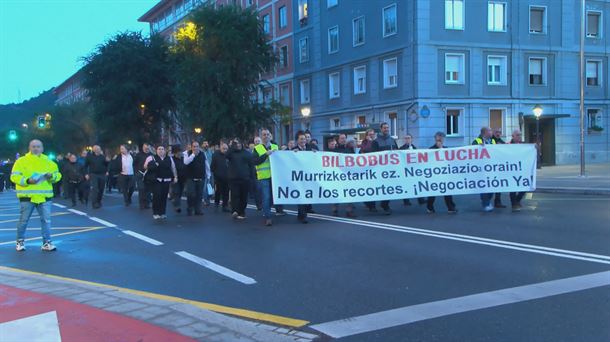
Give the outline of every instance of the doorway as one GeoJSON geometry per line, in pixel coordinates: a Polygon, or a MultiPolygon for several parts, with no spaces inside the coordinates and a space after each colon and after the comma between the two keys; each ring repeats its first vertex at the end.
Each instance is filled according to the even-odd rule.
{"type": "MultiPolygon", "coordinates": [[[[541,158],[541,166],[551,166],[556,164],[555,137],[555,118],[541,118],[540,123],[541,158]]],[[[524,134],[526,143],[530,143],[535,144],[536,140],[536,118],[526,118],[524,127],[525,131],[524,134]]]]}

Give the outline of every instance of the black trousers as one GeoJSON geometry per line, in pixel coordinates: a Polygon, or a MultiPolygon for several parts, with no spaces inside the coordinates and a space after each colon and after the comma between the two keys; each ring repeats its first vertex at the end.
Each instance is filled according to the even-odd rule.
{"type": "Polygon", "coordinates": [[[152,198],[152,192],[153,184],[147,184],[144,180],[144,176],[138,171],[136,171],[135,176],[136,185],[138,190],[138,195],[139,205],[140,209],[149,208],[152,198]]]}
{"type": "Polygon", "coordinates": [[[303,219],[307,218],[307,214],[309,209],[310,209],[310,205],[298,205],[297,208],[297,218],[299,219],[303,219]]]}
{"type": "Polygon", "coordinates": [[[184,179],[179,179],[177,183],[172,183],[170,187],[171,192],[171,196],[173,207],[177,209],[182,207],[181,206],[182,195],[185,187],[185,183],[184,179]]]}
{"type": "Polygon", "coordinates": [[[131,204],[132,200],[132,196],[135,189],[135,181],[133,175],[124,175],[120,174],[118,177],[117,183],[121,192],[122,192],[125,204],[131,204]]]}
{"type": "Polygon", "coordinates": [[[93,206],[100,206],[103,197],[105,186],[105,180],[106,176],[102,174],[91,174],[89,179],[91,186],[91,193],[90,191],[91,198],[91,202],[93,206]]]}
{"type": "MultiPolygon", "coordinates": [[[[224,180],[217,177],[215,177],[214,181],[216,186],[215,193],[215,204],[217,207],[222,199],[222,206],[223,208],[227,208],[229,201],[229,184],[227,180],[224,180]]],[[[250,192],[252,187],[250,186],[249,185],[250,189],[249,194],[250,192]]]]}
{"type": "Polygon", "coordinates": [[[503,204],[501,202],[501,193],[495,193],[494,198],[494,205],[499,205],[503,204]]]}
{"type": "Polygon", "coordinates": [[[153,205],[152,207],[153,211],[153,215],[166,215],[166,209],[169,190],[170,186],[170,182],[162,182],[156,181],[153,186],[153,205]]]}
{"type": "Polygon", "coordinates": [[[248,197],[249,186],[250,186],[249,180],[230,180],[229,182],[231,201],[232,211],[237,212],[239,216],[245,216],[245,210],[247,205],[248,197]]]}
{"type": "Polygon", "coordinates": [[[187,179],[186,182],[187,204],[188,208],[187,209],[189,213],[195,212],[196,213],[201,213],[202,211],[201,207],[202,203],[203,195],[203,188],[204,184],[203,180],[199,180],[187,179]]]}
{"type": "Polygon", "coordinates": [[[511,204],[513,205],[520,204],[520,202],[526,193],[527,192],[512,192],[508,195],[510,196],[511,204]]]}
{"type": "MultiPolygon", "coordinates": [[[[453,200],[452,196],[443,196],[444,200],[448,210],[455,210],[456,205],[453,201],[453,200]]],[[[427,209],[432,210],[434,210],[434,204],[436,197],[428,197],[427,200],[427,209]]]]}
{"type": "Polygon", "coordinates": [[[82,193],[88,193],[88,189],[84,189],[89,185],[84,181],[77,182],[69,181],[65,181],[64,184],[65,188],[65,192],[68,199],[70,199],[73,205],[77,204],[76,203],[77,195],[78,194],[79,199],[83,200],[82,193]]]}

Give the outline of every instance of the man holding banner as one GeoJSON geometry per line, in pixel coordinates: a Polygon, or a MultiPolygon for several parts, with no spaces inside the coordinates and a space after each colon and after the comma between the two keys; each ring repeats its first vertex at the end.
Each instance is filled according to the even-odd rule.
{"type": "MultiPolygon", "coordinates": [[[[372,145],[374,152],[393,150],[399,150],[396,141],[390,136],[389,131],[389,124],[385,122],[380,124],[381,135],[380,135],[374,140],[372,145]]],[[[383,200],[385,201],[380,201],[380,205],[384,211],[386,215],[391,215],[391,210],[389,206],[389,200],[383,200]]]]}
{"type": "MultiPolygon", "coordinates": [[[[487,127],[482,127],[480,133],[479,137],[475,138],[472,145],[483,145],[496,144],[495,140],[491,137],[493,137],[491,128],[487,127]]],[[[494,205],[490,202],[494,194],[492,193],[481,193],[480,196],[484,212],[490,212],[494,210],[494,205]]]]}
{"type": "MultiPolygon", "coordinates": [[[[273,202],[272,193],[272,170],[269,156],[278,150],[278,145],[271,143],[271,132],[267,129],[261,129],[261,143],[255,146],[253,153],[253,164],[255,165],[258,184],[258,190],[262,198],[262,203],[263,215],[265,219],[265,226],[272,226],[271,213],[271,206],[273,202]]],[[[276,215],[285,215],[282,206],[278,205],[276,207],[276,215]]]]}
{"type": "MultiPolygon", "coordinates": [[[[444,145],[445,136],[446,136],[444,132],[438,131],[434,136],[435,144],[429,148],[432,149],[436,149],[447,148],[444,145]]],[[[453,197],[450,195],[445,195],[444,200],[449,214],[453,214],[457,213],[456,205],[453,201],[453,197]]],[[[436,196],[429,196],[427,199],[427,212],[431,214],[435,213],[434,204],[436,196]]]]}

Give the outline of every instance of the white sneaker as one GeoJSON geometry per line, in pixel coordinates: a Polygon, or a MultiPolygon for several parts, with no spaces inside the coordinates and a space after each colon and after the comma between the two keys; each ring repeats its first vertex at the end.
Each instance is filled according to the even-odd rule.
{"type": "Polygon", "coordinates": [[[238,214],[235,210],[232,214],[232,218],[237,219],[239,215],[238,214]]]}
{"type": "Polygon", "coordinates": [[[55,251],[56,249],[56,248],[52,243],[51,241],[48,241],[44,243],[41,248],[42,251],[55,251]]]}
{"type": "Polygon", "coordinates": [[[16,245],[16,251],[25,251],[26,249],[24,240],[17,240],[16,245]]]}
{"type": "Polygon", "coordinates": [[[247,219],[246,218],[245,216],[238,215],[236,218],[236,219],[241,220],[247,219]]]}
{"type": "Polygon", "coordinates": [[[488,206],[484,207],[484,211],[486,212],[490,212],[494,210],[494,205],[490,203],[488,206]]]}
{"type": "Polygon", "coordinates": [[[153,215],[153,219],[157,220],[161,218],[161,216],[159,215],[153,215]]]}
{"type": "Polygon", "coordinates": [[[162,219],[166,219],[168,217],[165,215],[160,215],[161,220],[162,219]]]}

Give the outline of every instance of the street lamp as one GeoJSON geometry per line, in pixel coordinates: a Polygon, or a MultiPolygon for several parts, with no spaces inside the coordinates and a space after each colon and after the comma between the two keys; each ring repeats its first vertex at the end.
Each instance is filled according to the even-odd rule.
{"type": "Polygon", "coordinates": [[[24,123],[23,122],[21,126],[23,127],[21,128],[28,129],[29,125],[28,127],[28,124],[24,123]]]}
{"type": "Polygon", "coordinates": [[[308,128],[309,130],[309,117],[311,113],[311,111],[310,107],[302,107],[301,110],[301,114],[304,120],[304,122],[307,130],[308,128]]]}
{"type": "Polygon", "coordinates": [[[538,161],[537,166],[539,168],[541,167],[541,163],[540,156],[541,154],[539,149],[541,148],[540,129],[540,125],[539,124],[541,115],[543,114],[543,109],[538,103],[533,109],[533,113],[536,118],[536,139],[537,157],[538,161]]]}
{"type": "Polygon", "coordinates": [[[197,134],[201,134],[202,130],[202,129],[198,127],[194,129],[194,132],[197,134]]]}
{"type": "Polygon", "coordinates": [[[133,144],[132,143],[132,140],[128,140],[127,143],[129,145],[133,144]]]}
{"type": "Polygon", "coordinates": [[[146,108],[145,104],[141,103],[139,107],[140,107],[140,112],[143,117],[145,109],[146,108]]]}

